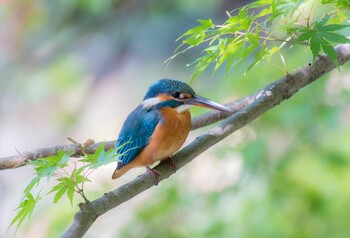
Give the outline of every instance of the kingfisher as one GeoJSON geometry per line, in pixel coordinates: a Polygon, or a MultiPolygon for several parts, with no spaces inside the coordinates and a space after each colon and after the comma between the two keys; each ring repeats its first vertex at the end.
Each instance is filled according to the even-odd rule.
{"type": "Polygon", "coordinates": [[[158,161],[167,160],[176,172],[176,167],[171,157],[175,152],[179,150],[184,143],[189,133],[191,126],[191,116],[189,110],[192,106],[198,106],[217,110],[225,112],[231,112],[231,109],[227,107],[197,95],[189,85],[182,81],[174,79],[161,79],[150,86],[143,100],[129,115],[123,125],[116,143],[117,153],[119,155],[117,167],[112,176],[112,179],[117,179],[133,168],[138,167],[146,167],[153,177],[155,184],[157,184],[159,173],[149,167],[158,161]]]}

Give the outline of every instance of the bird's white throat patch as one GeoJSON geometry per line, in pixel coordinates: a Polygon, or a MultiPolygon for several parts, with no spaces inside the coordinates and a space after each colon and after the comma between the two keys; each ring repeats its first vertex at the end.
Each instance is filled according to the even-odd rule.
{"type": "Polygon", "coordinates": [[[158,97],[155,97],[147,99],[142,102],[143,108],[149,108],[155,105],[156,105],[161,102],[159,98],[158,97]]]}
{"type": "MultiPolygon", "coordinates": [[[[155,97],[147,99],[142,102],[143,108],[149,109],[150,108],[153,106],[157,105],[158,103],[162,102],[158,97],[155,97]]],[[[187,110],[193,106],[194,105],[183,104],[185,105],[181,105],[175,108],[178,113],[182,113],[182,112],[187,110]]]]}
{"type": "Polygon", "coordinates": [[[183,104],[185,105],[183,105],[176,107],[176,111],[179,113],[180,113],[189,109],[194,105],[183,104]]]}

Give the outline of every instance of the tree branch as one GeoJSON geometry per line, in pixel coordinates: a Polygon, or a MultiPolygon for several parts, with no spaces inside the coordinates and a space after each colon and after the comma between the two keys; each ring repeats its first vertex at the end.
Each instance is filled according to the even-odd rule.
{"type": "Polygon", "coordinates": [[[8,169],[12,168],[16,168],[20,166],[26,165],[28,161],[35,160],[39,158],[44,158],[50,156],[57,155],[58,151],[61,150],[65,152],[69,152],[72,153],[72,157],[78,157],[83,155],[83,152],[87,154],[93,154],[100,144],[104,143],[106,151],[112,148],[115,146],[115,141],[109,141],[105,142],[101,142],[88,146],[84,148],[81,145],[77,144],[62,145],[48,148],[44,148],[38,149],[28,152],[23,152],[22,154],[16,155],[0,158],[0,170],[8,169]]]}
{"type": "MultiPolygon", "coordinates": [[[[63,145],[47,148],[43,148],[30,151],[26,151],[20,154],[6,157],[0,158],[0,170],[15,168],[26,165],[28,161],[35,160],[39,158],[45,158],[45,157],[57,155],[59,150],[72,153],[72,157],[76,157],[83,156],[83,152],[86,154],[93,154],[100,144],[104,143],[105,150],[112,149],[115,145],[116,141],[107,141],[93,144],[84,148],[78,144],[73,144],[63,145]]],[[[224,119],[248,105],[254,100],[255,94],[233,102],[229,103],[226,105],[232,109],[232,113],[225,113],[217,111],[213,111],[196,117],[192,119],[191,126],[191,130],[197,129],[224,119]]]]}
{"type": "MultiPolygon", "coordinates": [[[[289,74],[277,81],[270,84],[252,96],[252,101],[248,102],[246,107],[229,117],[218,125],[204,134],[196,138],[192,143],[185,147],[176,154],[173,159],[178,169],[180,169],[200,154],[215,144],[272,108],[292,96],[305,86],[313,82],[336,67],[327,56],[321,56],[316,61],[314,65],[308,65],[296,70],[293,74],[289,74]]],[[[151,176],[145,173],[128,183],[121,186],[116,189],[89,203],[79,204],[80,211],[76,213],[73,224],[62,237],[66,238],[71,237],[82,237],[87,231],[98,217],[154,185],[151,176]]],[[[339,66],[350,60],[350,44],[339,45],[335,48],[338,56],[339,66]]],[[[173,173],[171,167],[166,163],[162,163],[155,167],[161,174],[158,181],[166,179],[173,173]]],[[[222,117],[217,115],[210,113],[212,118],[222,117]]],[[[215,119],[208,119],[203,125],[215,119]]]]}
{"type": "Polygon", "coordinates": [[[232,110],[232,112],[230,113],[224,113],[220,111],[214,111],[214,110],[196,117],[192,119],[191,126],[191,130],[194,130],[214,123],[224,119],[237,112],[243,108],[247,106],[253,102],[257,95],[257,93],[255,93],[251,95],[236,101],[226,104],[224,104],[232,110]]]}

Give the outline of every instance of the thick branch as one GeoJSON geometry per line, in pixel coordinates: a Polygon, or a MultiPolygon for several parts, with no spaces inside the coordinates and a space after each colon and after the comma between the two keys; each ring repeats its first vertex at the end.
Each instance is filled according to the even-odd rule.
{"type": "Polygon", "coordinates": [[[251,95],[237,101],[236,101],[226,104],[226,106],[232,109],[232,113],[225,113],[218,111],[209,111],[211,112],[196,117],[192,119],[191,126],[191,130],[194,130],[214,123],[224,119],[235,113],[253,102],[257,95],[257,93],[255,93],[251,95]]]}
{"type": "MultiPolygon", "coordinates": [[[[335,66],[328,57],[323,56],[316,60],[315,65],[308,65],[283,78],[268,85],[257,93],[252,102],[243,109],[240,110],[206,133],[198,137],[190,144],[177,153],[173,158],[178,169],[184,166],[200,154],[215,144],[272,108],[292,96],[302,88],[316,80],[326,73],[334,69],[335,66]]],[[[87,204],[80,204],[80,211],[75,215],[73,224],[62,237],[82,237],[98,217],[117,206],[153,186],[152,178],[146,173],[139,176],[132,181],[118,188],[87,204]]],[[[336,49],[338,56],[339,64],[341,65],[350,60],[350,45],[339,45],[336,49]]],[[[162,163],[155,168],[161,173],[159,181],[167,178],[173,173],[171,167],[166,163],[162,163]]]]}

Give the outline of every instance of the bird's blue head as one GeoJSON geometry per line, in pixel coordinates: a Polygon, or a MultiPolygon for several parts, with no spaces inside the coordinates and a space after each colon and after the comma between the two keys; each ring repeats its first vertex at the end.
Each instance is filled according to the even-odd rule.
{"type": "Polygon", "coordinates": [[[171,95],[175,97],[176,99],[179,95],[176,94],[184,93],[188,94],[188,96],[192,95],[196,95],[193,89],[187,84],[179,80],[173,79],[162,79],[152,84],[148,90],[144,98],[144,100],[156,97],[161,94],[171,95]]]}
{"type": "Polygon", "coordinates": [[[198,96],[191,87],[187,84],[179,80],[173,79],[161,79],[151,85],[146,94],[144,98],[143,105],[149,108],[155,106],[158,108],[162,108],[167,107],[176,108],[180,112],[186,110],[195,105],[227,112],[231,112],[231,109],[207,99],[203,97],[198,96]]]}

